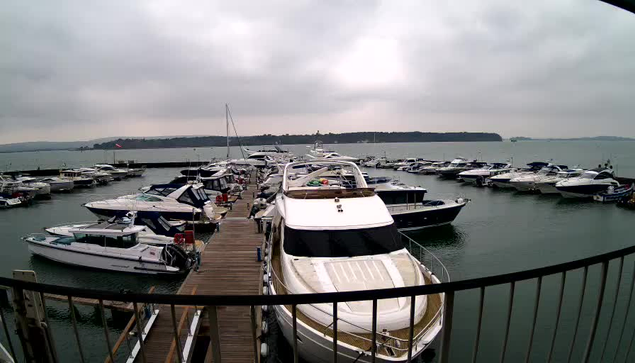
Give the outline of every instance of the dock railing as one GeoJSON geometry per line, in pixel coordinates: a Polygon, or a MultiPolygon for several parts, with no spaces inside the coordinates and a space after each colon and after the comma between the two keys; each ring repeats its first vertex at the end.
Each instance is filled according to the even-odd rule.
{"type": "MultiPolygon", "coordinates": [[[[217,308],[227,306],[250,306],[252,313],[257,309],[278,305],[297,306],[303,304],[333,304],[357,301],[372,301],[375,315],[378,300],[403,297],[414,297],[433,294],[444,294],[444,325],[440,342],[440,362],[449,362],[453,347],[453,337],[456,293],[463,291],[479,292],[478,307],[475,311],[476,331],[473,342],[472,361],[477,361],[482,332],[499,331],[502,335],[499,361],[503,362],[509,353],[508,346],[513,309],[532,319],[523,329],[530,332],[523,354],[528,362],[536,345],[535,332],[543,288],[543,279],[554,276],[559,282],[557,288],[549,290],[558,297],[550,309],[555,309],[555,316],[550,321],[551,332],[542,350],[549,353],[541,361],[551,362],[556,351],[564,351],[569,362],[573,356],[580,356],[579,362],[606,361],[611,353],[616,360],[618,356],[629,356],[634,336],[631,329],[627,329],[635,280],[635,273],[631,273],[630,280],[625,279],[625,259],[635,254],[635,246],[574,261],[534,269],[480,278],[410,287],[347,292],[311,294],[242,296],[238,295],[182,295],[135,293],[121,293],[43,284],[0,277],[0,285],[11,289],[15,311],[14,318],[18,323],[17,335],[10,330],[6,320],[12,318],[0,310],[4,333],[8,348],[15,360],[32,361],[41,356],[53,356],[56,351],[55,346],[31,346],[33,330],[25,329],[27,321],[34,318],[25,312],[25,292],[41,297],[44,307],[44,313],[37,327],[48,329],[44,337],[54,337],[46,309],[46,293],[67,296],[69,305],[73,312],[73,298],[81,298],[127,302],[136,305],[165,306],[165,314],[174,314],[174,307],[203,307],[210,331],[209,348],[217,360],[222,356],[217,315],[217,308]],[[576,307],[573,321],[573,328],[565,330],[566,334],[574,334],[567,344],[556,344],[556,338],[563,325],[563,298],[568,279],[576,269],[583,271],[577,302],[568,301],[568,305],[576,307]],[[505,311],[504,329],[487,319],[483,319],[484,293],[495,286],[506,286],[510,294],[499,302],[506,306],[505,311]],[[528,281],[535,283],[533,303],[526,309],[519,311],[513,294],[519,283],[528,281]],[[602,309],[608,318],[603,321],[608,326],[598,336],[598,325],[602,309]],[[593,297],[590,313],[583,313],[583,302],[589,295],[593,297]],[[596,271],[599,266],[599,277],[593,289],[590,271],[596,271]],[[607,280],[616,287],[612,293],[606,294],[607,280]],[[620,301],[627,300],[626,305],[617,314],[618,297],[620,301]],[[629,287],[625,296],[621,296],[626,290],[622,288],[623,279],[629,287]],[[579,324],[583,317],[589,320],[590,324],[579,324]],[[610,263],[614,268],[618,273],[609,273],[610,263]],[[17,357],[16,341],[22,349],[17,357]],[[607,350],[607,342],[611,342],[614,347],[607,350]],[[579,343],[581,338],[585,341],[582,347],[579,343]],[[615,338],[609,340],[610,333],[615,338]]],[[[428,265],[442,264],[413,243],[409,248],[428,265]]],[[[261,354],[255,341],[261,334],[253,318],[254,356],[261,354]]],[[[110,353],[113,349],[107,326],[104,326],[104,347],[110,353]]],[[[77,350],[82,351],[82,336],[77,329],[73,329],[77,350]]],[[[144,361],[143,342],[139,342],[140,361],[144,361]]],[[[181,335],[174,317],[174,337],[181,335]]],[[[372,340],[376,341],[378,333],[376,327],[372,332],[372,340]]],[[[372,349],[368,354],[373,361],[377,350],[372,349]]],[[[457,350],[465,350],[465,344],[458,344],[457,350]]],[[[53,340],[43,339],[46,344],[54,345],[53,340]]],[[[103,304],[98,304],[103,317],[104,311],[103,304]]],[[[181,361],[182,354],[176,354],[177,361],[181,361]]],[[[145,334],[137,327],[140,336],[145,334]]],[[[297,356],[297,344],[293,352],[297,356]]],[[[461,319],[463,325],[469,320],[461,319]]]]}

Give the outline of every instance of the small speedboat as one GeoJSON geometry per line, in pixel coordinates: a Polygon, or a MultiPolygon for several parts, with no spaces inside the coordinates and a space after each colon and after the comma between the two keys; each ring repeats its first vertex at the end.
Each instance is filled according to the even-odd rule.
{"type": "Polygon", "coordinates": [[[120,169],[108,164],[95,164],[94,168],[98,171],[110,174],[114,180],[122,180],[122,179],[127,177],[128,175],[128,170],[126,169],[120,169]]]}
{"type": "Polygon", "coordinates": [[[14,197],[7,195],[0,194],[0,209],[4,209],[9,208],[21,206],[24,202],[23,198],[18,197],[14,197]]]}
{"type": "Polygon", "coordinates": [[[145,229],[141,226],[116,225],[106,222],[87,227],[70,229],[71,236],[48,236],[41,234],[33,234],[24,238],[31,253],[58,262],[78,266],[114,271],[144,274],[180,274],[188,271],[195,265],[195,256],[177,245],[169,244],[162,247],[148,245],[139,242],[139,233],[145,229]]]}
{"type": "Polygon", "coordinates": [[[611,185],[605,192],[601,192],[593,196],[593,200],[604,203],[612,203],[617,202],[624,199],[630,199],[633,194],[633,185],[626,185],[615,188],[611,185]]]}
{"type": "Polygon", "coordinates": [[[493,163],[485,166],[481,168],[465,171],[458,174],[458,178],[464,181],[464,182],[476,185],[481,186],[485,185],[486,180],[491,177],[499,174],[506,173],[511,171],[511,164],[505,163],[493,163]]]}
{"type": "Polygon", "coordinates": [[[449,162],[435,162],[431,164],[431,165],[423,167],[419,169],[418,174],[431,175],[437,174],[437,171],[441,168],[447,167],[451,163],[449,162]]]}
{"type": "Polygon", "coordinates": [[[616,188],[620,187],[620,183],[614,179],[613,169],[597,168],[586,171],[579,177],[571,178],[561,181],[556,184],[556,188],[564,198],[591,198],[595,195],[605,192],[611,187],[616,188]]]}
{"type": "Polygon", "coordinates": [[[74,181],[68,178],[54,177],[47,177],[39,180],[50,185],[50,191],[54,193],[57,192],[65,192],[73,190],[74,186],[74,181]]]}

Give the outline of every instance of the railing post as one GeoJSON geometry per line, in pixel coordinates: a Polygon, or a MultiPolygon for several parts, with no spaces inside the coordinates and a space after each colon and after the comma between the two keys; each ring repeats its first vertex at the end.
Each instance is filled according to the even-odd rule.
{"type": "MultiPolygon", "coordinates": [[[[13,346],[9,330],[7,324],[3,309],[0,306],[0,320],[2,321],[4,333],[11,352],[11,357],[15,360],[13,361],[17,361],[17,357],[13,346]]],[[[5,293],[6,295],[6,290],[5,293]]]]}
{"type": "Polygon", "coordinates": [[[73,329],[77,344],[80,357],[80,362],[84,362],[85,361],[81,344],[80,337],[78,331],[75,310],[75,308],[73,303],[73,299],[71,295],[68,295],[69,310],[73,327],[73,329]]]}
{"type": "Polygon", "coordinates": [[[294,363],[298,363],[299,361],[299,355],[297,343],[297,305],[293,303],[292,308],[292,316],[293,338],[293,345],[294,363]]]}
{"type": "Polygon", "coordinates": [[[338,303],[336,300],[333,304],[333,363],[337,363],[338,359],[338,338],[337,340],[338,332],[338,303]]]}
{"type": "Polygon", "coordinates": [[[507,319],[505,332],[503,345],[501,355],[500,362],[503,363],[505,359],[510,329],[512,313],[513,309],[513,305],[515,289],[515,282],[510,282],[510,295],[508,305],[507,319]]]}
{"type": "Polygon", "coordinates": [[[559,325],[562,308],[563,299],[566,280],[566,272],[563,272],[561,276],[561,283],[559,295],[557,312],[553,335],[552,336],[549,352],[547,359],[547,363],[551,362],[555,346],[555,342],[557,337],[557,333],[559,325]]]}
{"type": "Polygon", "coordinates": [[[450,291],[445,293],[444,304],[445,305],[443,315],[444,323],[442,337],[441,347],[441,351],[439,361],[441,363],[448,363],[451,343],[452,317],[453,313],[454,297],[454,291],[450,291]]]}
{"type": "Polygon", "coordinates": [[[598,325],[600,312],[601,312],[604,295],[605,291],[608,268],[608,261],[602,262],[602,270],[601,274],[599,292],[596,308],[592,323],[591,329],[583,357],[582,362],[587,363],[589,362],[591,352],[598,325]]]}
{"type": "Polygon", "coordinates": [[[112,345],[110,339],[108,326],[107,328],[107,321],[105,315],[105,310],[103,304],[103,300],[100,299],[98,300],[99,304],[99,309],[103,326],[104,328],[104,332],[108,351],[111,362],[115,362],[114,356],[112,350],[112,345]]]}
{"type": "Polygon", "coordinates": [[[144,343],[143,330],[142,321],[141,323],[137,302],[133,302],[133,305],[136,322],[138,336],[140,347],[140,351],[142,359],[142,362],[146,363],[146,359],[144,343]]]}
{"type": "Polygon", "coordinates": [[[609,319],[609,324],[604,342],[600,359],[600,361],[604,361],[604,358],[608,341],[613,323],[614,318],[620,290],[621,289],[622,273],[623,273],[624,257],[621,257],[620,260],[618,272],[618,277],[615,294],[614,296],[613,303],[611,311],[611,315],[609,319]]]}
{"type": "MultiPolygon", "coordinates": [[[[412,295],[410,298],[410,317],[409,324],[408,347],[408,353],[407,362],[409,363],[412,361],[413,345],[414,331],[414,327],[416,300],[416,295],[412,295]]],[[[427,299],[427,295],[424,295],[426,299],[427,299]]]]}
{"type": "Polygon", "coordinates": [[[626,324],[630,314],[630,308],[632,300],[635,283],[635,261],[633,264],[633,274],[629,291],[628,296],[628,300],[625,306],[624,316],[622,320],[623,323],[618,341],[617,348],[614,357],[613,362],[616,361],[624,334],[626,326],[626,324]]]}
{"type": "Polygon", "coordinates": [[[177,350],[178,362],[181,363],[183,362],[183,356],[182,349],[183,349],[181,345],[180,338],[179,329],[176,322],[176,316],[175,307],[172,303],[170,307],[171,311],[171,318],[173,327],[173,331],[176,347],[177,345],[177,350]]]}
{"type": "Polygon", "coordinates": [[[580,303],[578,309],[577,317],[574,332],[573,338],[571,343],[567,359],[567,362],[571,362],[572,353],[574,349],[578,331],[583,305],[585,293],[586,285],[588,274],[588,266],[584,267],[584,272],[581,290],[580,295],[580,303]]]}
{"type": "Polygon", "coordinates": [[[257,363],[259,362],[259,352],[257,339],[257,318],[255,308],[255,306],[251,304],[250,309],[251,324],[252,336],[253,343],[254,357],[254,362],[257,363]]]}
{"type": "Polygon", "coordinates": [[[219,329],[218,323],[217,306],[207,306],[210,328],[210,345],[209,347],[212,351],[213,363],[221,363],[221,349],[219,329]]]}
{"type": "Polygon", "coordinates": [[[541,275],[537,281],[536,293],[532,323],[530,334],[530,337],[527,350],[526,356],[525,363],[529,363],[533,342],[539,307],[541,293],[542,281],[543,277],[541,275]]]}
{"type": "Polygon", "coordinates": [[[476,363],[478,355],[481,331],[483,313],[484,305],[485,287],[480,287],[479,308],[479,313],[477,321],[477,329],[476,334],[473,351],[473,355],[472,362],[476,363]]]}
{"type": "Polygon", "coordinates": [[[373,299],[372,304],[372,334],[371,357],[371,362],[375,363],[376,359],[376,355],[377,351],[376,346],[377,346],[376,342],[377,328],[377,306],[378,302],[377,299],[373,299]]]}

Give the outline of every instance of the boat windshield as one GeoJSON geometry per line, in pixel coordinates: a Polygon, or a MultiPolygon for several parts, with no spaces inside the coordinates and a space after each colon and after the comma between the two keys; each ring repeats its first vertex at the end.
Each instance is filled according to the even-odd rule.
{"type": "Polygon", "coordinates": [[[580,177],[580,178],[585,179],[594,179],[598,174],[594,172],[584,172],[580,177]]]}
{"type": "Polygon", "coordinates": [[[143,193],[136,196],[135,200],[139,201],[150,202],[162,202],[162,199],[151,195],[145,194],[147,193],[143,193]]]}
{"type": "Polygon", "coordinates": [[[342,230],[301,230],[285,227],[284,251],[289,255],[305,257],[348,257],[386,254],[404,248],[395,225],[391,224],[387,226],[364,229],[342,230]]]}

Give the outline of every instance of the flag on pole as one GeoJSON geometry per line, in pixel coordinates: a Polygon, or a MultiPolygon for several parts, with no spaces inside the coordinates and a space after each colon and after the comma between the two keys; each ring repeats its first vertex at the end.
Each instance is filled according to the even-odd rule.
{"type": "Polygon", "coordinates": [[[117,148],[121,148],[123,147],[119,144],[115,144],[115,145],[117,148]]]}

